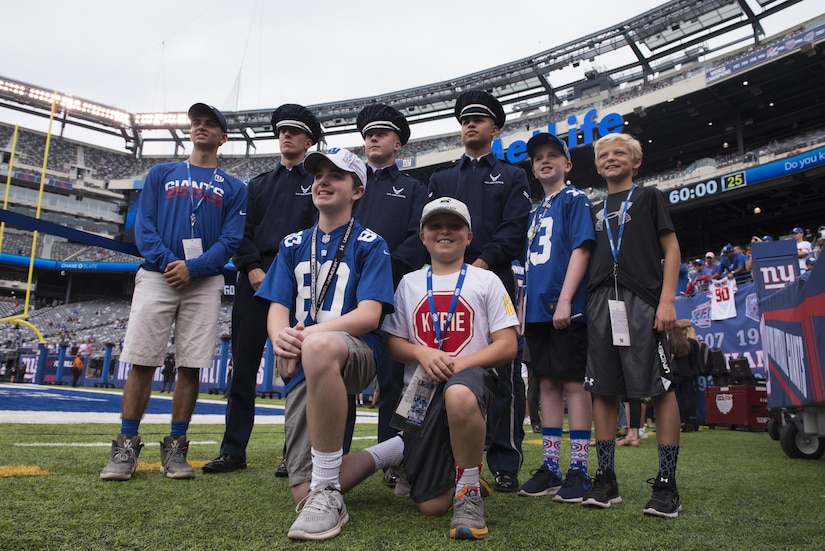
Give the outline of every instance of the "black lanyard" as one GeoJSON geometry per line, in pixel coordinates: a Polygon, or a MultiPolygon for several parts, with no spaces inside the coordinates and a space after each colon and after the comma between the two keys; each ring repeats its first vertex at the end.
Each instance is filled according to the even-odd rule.
{"type": "Polygon", "coordinates": [[[321,267],[317,265],[317,258],[316,245],[317,241],[318,225],[315,226],[312,233],[311,248],[310,290],[312,298],[310,316],[314,322],[316,320],[318,311],[322,308],[323,302],[329,288],[336,274],[348,243],[355,220],[351,218],[339,245],[329,271],[319,294],[316,295],[318,271],[321,267]]]}

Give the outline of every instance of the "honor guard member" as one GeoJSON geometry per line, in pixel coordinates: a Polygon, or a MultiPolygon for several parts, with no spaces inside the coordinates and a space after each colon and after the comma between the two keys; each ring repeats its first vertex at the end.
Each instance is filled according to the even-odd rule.
{"type": "Polygon", "coordinates": [[[234,364],[229,388],[224,435],[219,456],[203,465],[203,471],[209,473],[222,473],[246,468],[246,449],[253,426],[257,376],[267,337],[266,326],[268,305],[253,297],[277,254],[281,240],[287,235],[310,227],[315,223],[317,212],[312,202],[311,189],[314,177],[305,170],[303,163],[307,150],[321,139],[322,129],[314,114],[304,106],[285,103],[274,111],[271,119],[273,130],[278,137],[281,159],[271,171],[258,176],[249,182],[246,222],[244,236],[233,260],[237,271],[237,281],[232,314],[232,351],[234,364]]]}
{"type": "MultiPolygon", "coordinates": [[[[431,199],[448,196],[465,202],[473,216],[472,241],[467,245],[465,262],[494,272],[503,283],[511,298],[515,297],[515,279],[511,267],[514,260],[523,261],[531,202],[528,180],[524,170],[499,159],[492,153],[492,143],[505,123],[504,109],[495,97],[483,90],[469,90],[460,95],[455,106],[455,115],[461,124],[461,138],[466,152],[456,164],[433,173],[429,182],[429,195],[431,199]]],[[[515,362],[496,368],[494,376],[497,386],[488,419],[490,438],[487,454],[488,466],[495,475],[495,489],[499,491],[516,491],[520,487],[517,476],[522,462],[523,418],[525,407],[525,386],[519,368],[521,360],[517,357],[515,362]]]]}
{"type": "MultiPolygon", "coordinates": [[[[404,275],[421,267],[427,262],[428,255],[419,237],[419,223],[420,215],[427,200],[427,188],[422,183],[400,171],[396,163],[399,151],[408,142],[411,133],[409,125],[403,114],[393,107],[378,102],[363,108],[357,116],[356,125],[365,141],[368,186],[364,195],[355,207],[354,215],[362,225],[371,229],[384,238],[391,254],[393,280],[395,288],[404,275]]],[[[384,354],[377,372],[379,413],[378,442],[385,441],[397,432],[389,426],[403,386],[403,366],[384,354]]],[[[395,474],[390,470],[385,477],[388,485],[393,485],[395,474]]]]}

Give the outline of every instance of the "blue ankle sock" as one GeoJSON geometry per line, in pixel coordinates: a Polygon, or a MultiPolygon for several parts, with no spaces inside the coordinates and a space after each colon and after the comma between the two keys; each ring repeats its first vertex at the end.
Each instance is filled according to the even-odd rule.
{"type": "Polygon", "coordinates": [[[188,430],[189,422],[171,422],[171,430],[170,435],[173,437],[185,436],[188,430]]]}
{"type": "Polygon", "coordinates": [[[570,430],[571,456],[571,468],[579,470],[586,474],[588,473],[587,467],[589,452],[589,446],[591,435],[591,430],[570,430]]]}
{"type": "Polygon", "coordinates": [[[125,435],[132,436],[137,435],[140,423],[140,419],[127,419],[123,418],[121,422],[121,428],[120,433],[125,435]]]}

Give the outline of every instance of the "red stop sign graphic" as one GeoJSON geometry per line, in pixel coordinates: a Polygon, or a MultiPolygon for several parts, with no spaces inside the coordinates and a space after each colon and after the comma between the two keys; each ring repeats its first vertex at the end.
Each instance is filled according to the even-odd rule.
{"type": "MultiPolygon", "coordinates": [[[[443,343],[442,350],[453,356],[458,356],[470,342],[473,336],[474,318],[474,311],[464,299],[463,297],[459,296],[454,315],[450,323],[442,333],[443,343]]],[[[425,296],[418,304],[413,313],[415,338],[419,343],[432,348],[438,348],[438,345],[427,298],[425,296]]],[[[448,291],[435,291],[434,296],[437,311],[443,328],[453,293],[448,291]]]]}

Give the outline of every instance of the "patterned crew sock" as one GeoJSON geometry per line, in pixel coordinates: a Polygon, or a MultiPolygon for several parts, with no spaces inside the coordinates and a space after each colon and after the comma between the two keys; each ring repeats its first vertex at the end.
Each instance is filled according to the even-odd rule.
{"type": "Polygon", "coordinates": [[[679,450],[680,445],[658,445],[659,467],[659,477],[668,481],[675,481],[675,476],[679,450]]]}
{"type": "Polygon", "coordinates": [[[170,435],[173,437],[185,436],[187,433],[189,425],[189,422],[171,422],[171,430],[170,435]]]}
{"type": "Polygon", "coordinates": [[[311,490],[318,488],[332,487],[341,490],[339,478],[342,461],[343,451],[342,449],[332,452],[320,452],[311,447],[312,467],[312,476],[310,486],[311,490]]]}
{"type": "Polygon", "coordinates": [[[130,436],[134,436],[138,434],[138,431],[141,420],[139,419],[127,419],[123,418],[121,422],[121,428],[120,433],[126,435],[130,436]]]}
{"type": "Polygon", "coordinates": [[[587,466],[589,454],[589,445],[591,434],[591,430],[570,430],[571,460],[570,465],[571,469],[578,469],[587,475],[587,466]]]}
{"type": "Polygon", "coordinates": [[[480,490],[480,472],[482,467],[481,463],[478,467],[466,468],[456,465],[456,489],[455,494],[458,498],[465,492],[469,490],[480,490]]]}
{"type": "Polygon", "coordinates": [[[403,459],[404,445],[403,439],[399,435],[370,447],[365,449],[372,457],[376,466],[376,470],[399,465],[403,459]]]}
{"type": "Polygon", "coordinates": [[[608,469],[615,472],[614,462],[616,442],[612,440],[596,440],[596,446],[598,465],[600,469],[604,470],[608,469]]]}
{"type": "Polygon", "coordinates": [[[560,468],[559,464],[560,460],[560,454],[562,431],[562,427],[542,427],[542,433],[543,455],[544,463],[551,472],[561,476],[560,468]]]}

